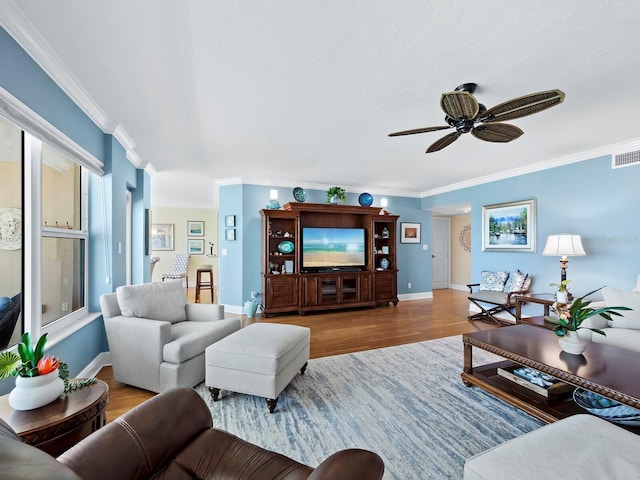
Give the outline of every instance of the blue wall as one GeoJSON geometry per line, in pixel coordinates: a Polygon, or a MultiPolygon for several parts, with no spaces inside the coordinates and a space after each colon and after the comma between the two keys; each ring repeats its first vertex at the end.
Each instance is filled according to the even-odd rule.
{"type": "MultiPolygon", "coordinates": [[[[148,272],[148,257],[144,257],[144,209],[150,206],[150,178],[144,171],[138,170],[126,159],[126,152],[113,136],[104,134],[100,129],[38,66],[4,30],[0,28],[0,85],[34,111],[104,163],[106,176],[102,179],[90,174],[89,211],[90,215],[89,234],[89,311],[99,312],[99,294],[112,291],[125,282],[125,254],[117,254],[117,241],[125,241],[125,194],[127,189],[131,191],[133,199],[132,264],[132,280],[140,282],[148,272]],[[108,249],[105,256],[105,241],[108,249]],[[103,197],[107,207],[103,208],[103,197]],[[109,284],[105,281],[109,275],[109,284]]],[[[108,347],[102,319],[100,318],[52,347],[50,351],[68,364],[71,376],[76,375],[108,347]]],[[[0,383],[0,394],[8,392],[12,387],[15,380],[9,379],[0,383]]]]}

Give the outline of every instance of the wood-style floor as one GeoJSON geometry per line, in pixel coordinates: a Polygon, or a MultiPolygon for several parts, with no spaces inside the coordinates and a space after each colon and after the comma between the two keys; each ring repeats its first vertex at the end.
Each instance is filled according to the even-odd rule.
{"type": "MultiPolygon", "coordinates": [[[[253,321],[264,321],[274,323],[287,323],[305,326],[311,329],[310,357],[314,358],[424,341],[496,327],[480,321],[471,322],[467,320],[469,302],[466,292],[447,289],[434,291],[434,299],[401,301],[397,306],[390,305],[385,307],[347,310],[318,314],[276,316],[265,319],[259,316],[253,321]]],[[[114,381],[111,367],[104,367],[97,376],[109,384],[109,400],[107,408],[107,420],[111,421],[155,394],[114,381]]],[[[192,287],[187,293],[190,302],[194,300],[194,290],[192,287]]],[[[242,317],[244,325],[250,320],[246,317],[242,317]]],[[[203,295],[202,301],[206,302],[209,298],[203,295]]]]}

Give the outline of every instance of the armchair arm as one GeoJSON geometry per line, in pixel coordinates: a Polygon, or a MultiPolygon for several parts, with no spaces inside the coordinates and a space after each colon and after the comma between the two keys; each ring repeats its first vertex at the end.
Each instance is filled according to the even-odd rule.
{"type": "Polygon", "coordinates": [[[308,480],[378,480],[382,478],[384,471],[384,464],[381,458],[375,453],[367,450],[355,449],[347,449],[335,453],[323,461],[313,472],[308,478],[308,480]]]}
{"type": "Polygon", "coordinates": [[[479,287],[480,285],[480,283],[474,283],[472,284],[468,284],[466,285],[468,289],[469,287],[469,293],[473,293],[473,287],[479,287]]]}
{"type": "Polygon", "coordinates": [[[186,303],[186,312],[187,320],[192,321],[205,321],[220,320],[224,319],[224,305],[219,304],[186,303]]]}

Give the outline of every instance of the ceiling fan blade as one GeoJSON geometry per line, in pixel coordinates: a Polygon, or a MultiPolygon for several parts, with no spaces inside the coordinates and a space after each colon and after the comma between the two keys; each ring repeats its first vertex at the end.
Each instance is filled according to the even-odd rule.
{"type": "Polygon", "coordinates": [[[496,142],[505,143],[516,139],[524,133],[521,129],[513,125],[502,123],[491,123],[487,124],[482,124],[476,127],[471,131],[472,135],[479,139],[490,142],[496,142]]]}
{"type": "Polygon", "coordinates": [[[471,120],[477,116],[479,109],[479,105],[474,96],[467,92],[460,91],[458,92],[453,92],[443,93],[441,97],[441,108],[447,115],[453,119],[458,119],[464,117],[471,120]]]}
{"type": "Polygon", "coordinates": [[[398,136],[416,134],[442,130],[453,128],[450,126],[439,126],[435,127],[431,127],[421,128],[403,131],[392,133],[387,136],[391,136],[389,137],[398,136]]]}
{"type": "Polygon", "coordinates": [[[482,114],[480,121],[484,122],[503,121],[515,119],[536,113],[564,102],[565,94],[561,90],[555,89],[531,94],[513,99],[493,107],[482,114]]]}
{"type": "Polygon", "coordinates": [[[462,135],[456,131],[441,138],[435,142],[427,149],[425,153],[430,153],[438,151],[449,145],[459,138],[462,135]]]}

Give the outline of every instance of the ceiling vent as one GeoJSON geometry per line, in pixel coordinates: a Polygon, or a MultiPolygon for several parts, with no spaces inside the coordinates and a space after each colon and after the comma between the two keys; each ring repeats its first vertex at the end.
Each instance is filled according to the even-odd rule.
{"type": "Polygon", "coordinates": [[[622,153],[612,153],[612,168],[614,169],[626,167],[640,164],[640,150],[631,151],[622,153]]]}

